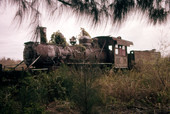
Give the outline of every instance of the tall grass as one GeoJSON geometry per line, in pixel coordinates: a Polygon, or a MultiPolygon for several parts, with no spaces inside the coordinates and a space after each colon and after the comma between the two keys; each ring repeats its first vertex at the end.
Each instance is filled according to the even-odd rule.
{"type": "Polygon", "coordinates": [[[107,69],[99,69],[98,67],[88,66],[66,67],[68,66],[63,65],[55,71],[50,72],[46,73],[40,72],[35,75],[30,74],[26,74],[18,79],[18,83],[13,85],[5,86],[0,87],[0,113],[42,113],[49,112],[53,109],[55,113],[65,111],[65,113],[82,113],[86,114],[97,113],[103,113],[120,112],[129,113],[128,110],[132,113],[157,113],[161,112],[168,113],[168,109],[170,105],[169,101],[170,99],[170,62],[168,58],[158,60],[156,64],[144,64],[140,70],[133,69],[129,71],[130,70],[119,70],[114,73],[114,69],[106,72],[107,69]],[[63,105],[60,107],[57,105],[63,105]]]}
{"type": "Polygon", "coordinates": [[[144,110],[150,110],[152,111],[157,109],[158,110],[168,110],[168,106],[170,106],[169,99],[170,101],[170,61],[166,58],[158,60],[156,64],[144,64],[141,69],[140,72],[138,70],[124,71],[119,71],[116,73],[113,72],[107,75],[106,75],[98,80],[99,85],[101,85],[103,93],[105,93],[105,98],[107,102],[107,104],[112,106],[112,108],[116,108],[123,107],[126,109],[132,108],[136,108],[144,110]]]}
{"type": "Polygon", "coordinates": [[[96,106],[100,106],[103,105],[102,93],[100,92],[100,88],[97,83],[96,85],[95,82],[95,81],[102,76],[102,73],[100,68],[87,65],[83,65],[85,66],[81,66],[78,69],[73,71],[74,77],[74,83],[71,95],[71,99],[76,105],[83,114],[87,114],[96,113],[98,112],[96,108],[96,106]]]}

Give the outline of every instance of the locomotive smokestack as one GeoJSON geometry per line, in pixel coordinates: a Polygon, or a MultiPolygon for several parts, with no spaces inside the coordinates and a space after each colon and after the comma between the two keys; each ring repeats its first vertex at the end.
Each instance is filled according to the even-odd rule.
{"type": "Polygon", "coordinates": [[[40,33],[40,43],[46,43],[47,42],[46,31],[46,27],[39,27],[40,33]]]}

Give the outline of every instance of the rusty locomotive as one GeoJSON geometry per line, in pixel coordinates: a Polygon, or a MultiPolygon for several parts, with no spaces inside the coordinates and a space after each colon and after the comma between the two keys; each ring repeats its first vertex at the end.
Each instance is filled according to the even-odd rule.
{"type": "Polygon", "coordinates": [[[63,63],[69,65],[73,65],[77,64],[78,65],[85,64],[106,65],[114,66],[114,68],[131,68],[137,63],[142,62],[140,61],[145,62],[145,60],[153,61],[156,58],[160,57],[160,52],[155,52],[155,50],[147,51],[131,51],[128,55],[127,51],[127,47],[131,45],[133,45],[133,43],[129,41],[121,39],[121,37],[101,36],[96,37],[94,38],[90,38],[86,36],[82,36],[79,40],[79,45],[75,45],[65,46],[53,44],[42,43],[34,42],[27,42],[25,43],[24,56],[24,61],[28,68],[32,66],[36,68],[49,68],[55,66],[59,66],[63,63]]]}

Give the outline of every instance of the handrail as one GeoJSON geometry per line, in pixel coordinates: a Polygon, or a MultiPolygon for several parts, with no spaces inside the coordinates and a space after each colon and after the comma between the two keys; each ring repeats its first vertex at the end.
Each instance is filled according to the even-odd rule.
{"type": "Polygon", "coordinates": [[[14,70],[20,65],[24,62],[24,60],[22,61],[14,67],[14,70]]]}
{"type": "Polygon", "coordinates": [[[39,59],[41,55],[35,59],[27,68],[28,69],[39,59]]]}

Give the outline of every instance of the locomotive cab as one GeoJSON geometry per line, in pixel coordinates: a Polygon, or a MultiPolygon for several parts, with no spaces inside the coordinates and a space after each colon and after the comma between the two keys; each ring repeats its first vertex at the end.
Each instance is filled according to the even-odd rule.
{"type": "Polygon", "coordinates": [[[133,45],[133,43],[129,41],[123,40],[122,41],[121,37],[116,37],[118,38],[113,38],[114,42],[115,42],[114,45],[114,64],[115,68],[128,68],[128,60],[127,47],[131,45],[133,45]]]}
{"type": "Polygon", "coordinates": [[[104,49],[107,53],[107,61],[108,63],[112,63],[113,64],[115,68],[128,68],[128,60],[127,47],[131,45],[133,45],[133,43],[129,41],[123,40],[122,41],[121,37],[117,37],[117,38],[109,36],[99,36],[101,37],[96,37],[98,40],[99,47],[100,47],[102,52],[104,49]]]}

